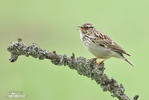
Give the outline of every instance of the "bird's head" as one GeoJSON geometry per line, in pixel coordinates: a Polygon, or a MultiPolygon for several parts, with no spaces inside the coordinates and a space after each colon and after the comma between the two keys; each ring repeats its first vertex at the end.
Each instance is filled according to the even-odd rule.
{"type": "Polygon", "coordinates": [[[94,26],[93,25],[89,23],[86,23],[84,24],[80,26],[79,25],[79,29],[82,33],[83,34],[92,33],[92,32],[94,28],[94,26]]]}

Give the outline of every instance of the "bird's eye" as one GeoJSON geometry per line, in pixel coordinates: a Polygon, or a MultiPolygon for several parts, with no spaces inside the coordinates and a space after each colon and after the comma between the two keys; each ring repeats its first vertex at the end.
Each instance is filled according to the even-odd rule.
{"type": "Polygon", "coordinates": [[[86,26],[84,27],[87,29],[90,27],[86,26]]]}
{"type": "Polygon", "coordinates": [[[85,26],[84,28],[86,29],[90,28],[94,28],[91,26],[85,26]]]}

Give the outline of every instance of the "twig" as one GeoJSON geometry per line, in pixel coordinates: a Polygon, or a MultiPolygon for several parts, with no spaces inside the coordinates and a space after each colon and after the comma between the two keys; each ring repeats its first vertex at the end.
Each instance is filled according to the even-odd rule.
{"type": "Polygon", "coordinates": [[[55,52],[57,51],[50,52],[46,50],[44,50],[39,47],[38,47],[36,43],[31,44],[33,45],[27,46],[22,43],[22,41],[17,41],[19,42],[11,42],[10,46],[6,49],[11,53],[10,62],[15,62],[18,58],[19,56],[23,55],[27,56],[25,57],[31,56],[35,58],[39,58],[40,60],[47,59],[51,60],[52,63],[56,65],[62,65],[67,66],[71,69],[75,69],[78,73],[79,74],[87,77],[92,79],[96,81],[96,83],[100,85],[103,91],[109,91],[113,97],[117,97],[120,100],[137,100],[139,96],[137,95],[132,99],[130,99],[125,93],[124,94],[125,90],[122,84],[118,84],[116,80],[112,78],[108,78],[108,77],[104,72],[104,64],[97,65],[95,60],[85,60],[87,59],[83,57],[79,57],[75,58],[74,52],[71,57],[67,57],[64,53],[64,55],[60,55],[55,52]]]}

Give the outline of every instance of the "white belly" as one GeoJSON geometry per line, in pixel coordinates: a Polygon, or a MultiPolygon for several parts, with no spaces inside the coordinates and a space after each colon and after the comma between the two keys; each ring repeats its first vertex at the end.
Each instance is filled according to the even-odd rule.
{"type": "Polygon", "coordinates": [[[86,44],[86,47],[94,56],[104,58],[110,58],[111,56],[110,57],[111,53],[111,50],[105,48],[100,46],[96,47],[98,46],[92,44],[88,44],[88,47],[86,44]]]}
{"type": "Polygon", "coordinates": [[[80,37],[85,46],[94,56],[99,57],[106,59],[111,58],[109,57],[114,57],[121,58],[121,56],[117,53],[113,51],[112,51],[109,49],[105,48],[101,46],[98,46],[93,43],[88,41],[84,41],[82,40],[83,36],[84,35],[80,34],[80,37]]]}
{"type": "Polygon", "coordinates": [[[83,35],[80,31],[80,37],[83,43],[85,46],[94,56],[104,58],[109,58],[110,50],[104,48],[100,46],[96,46],[96,45],[87,41],[84,41],[82,40],[83,36],[83,35]]]}
{"type": "Polygon", "coordinates": [[[111,57],[121,58],[123,57],[119,54],[113,51],[112,51],[109,49],[99,46],[97,46],[93,44],[89,44],[84,42],[85,47],[91,52],[94,56],[99,57],[106,59],[110,58],[111,57]]]}

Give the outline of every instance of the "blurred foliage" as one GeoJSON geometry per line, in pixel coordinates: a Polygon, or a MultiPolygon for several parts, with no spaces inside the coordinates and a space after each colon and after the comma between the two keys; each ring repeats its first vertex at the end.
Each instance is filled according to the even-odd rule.
{"type": "Polygon", "coordinates": [[[119,83],[123,83],[124,87],[126,88],[126,92],[129,96],[133,97],[136,93],[141,95],[140,100],[149,98],[148,92],[148,86],[149,80],[145,77],[148,75],[149,65],[147,56],[149,49],[148,42],[149,44],[149,28],[148,30],[149,22],[149,11],[148,13],[149,5],[149,1],[145,0],[85,0],[1,0],[0,7],[0,53],[0,63],[1,61],[0,70],[0,99],[5,100],[10,99],[4,96],[7,96],[9,91],[22,91],[28,97],[24,99],[16,99],[19,100],[40,100],[44,99],[55,100],[92,100],[108,100],[112,97],[107,93],[103,93],[100,87],[93,81],[85,77],[79,75],[74,71],[66,67],[58,67],[53,65],[47,60],[40,61],[36,59],[31,58],[21,57],[18,61],[14,63],[10,63],[8,60],[10,55],[6,49],[10,42],[16,40],[21,37],[24,43],[29,44],[35,42],[39,44],[43,48],[50,50],[56,50],[58,53],[70,55],[73,51],[77,56],[83,56],[87,58],[94,57],[85,49],[80,40],[79,33],[76,26],[88,22],[93,23],[98,30],[104,32],[124,48],[124,49],[133,56],[127,58],[135,64],[135,67],[133,68],[128,64],[124,61],[118,59],[112,58],[105,62],[106,72],[109,76],[113,77],[118,80],[119,83]],[[60,80],[56,80],[57,77],[60,80]]]}

